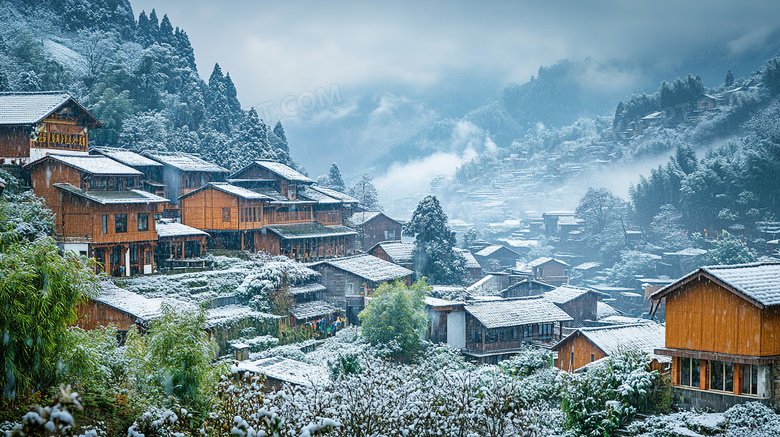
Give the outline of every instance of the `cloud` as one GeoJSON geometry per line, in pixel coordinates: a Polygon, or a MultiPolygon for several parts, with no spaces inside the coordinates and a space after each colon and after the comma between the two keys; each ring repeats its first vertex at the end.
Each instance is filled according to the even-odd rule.
{"type": "Polygon", "coordinates": [[[766,38],[772,33],[772,29],[768,27],[761,27],[747,34],[729,42],[727,45],[731,54],[736,55],[740,54],[751,48],[763,43],[766,38]]]}

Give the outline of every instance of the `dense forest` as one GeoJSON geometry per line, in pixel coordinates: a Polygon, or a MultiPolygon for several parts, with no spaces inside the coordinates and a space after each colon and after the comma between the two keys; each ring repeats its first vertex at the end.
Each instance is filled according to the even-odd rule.
{"type": "Polygon", "coordinates": [[[103,128],[90,132],[91,145],[119,146],[134,150],[156,149],[200,153],[203,158],[235,171],[254,159],[272,159],[295,166],[289,155],[286,137],[281,122],[271,127],[253,109],[243,110],[237,96],[237,91],[229,74],[215,65],[207,83],[198,76],[194,51],[184,30],[174,26],[166,15],[159,18],[155,10],[140,13],[136,19],[128,0],[36,1],[9,0],[0,4],[0,21],[7,24],[0,29],[0,91],[68,90],[103,123],[103,128]]]}

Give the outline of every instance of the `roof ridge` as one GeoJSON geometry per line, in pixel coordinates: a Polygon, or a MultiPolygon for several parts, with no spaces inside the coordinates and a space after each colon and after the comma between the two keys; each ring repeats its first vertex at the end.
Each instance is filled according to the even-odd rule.
{"type": "Polygon", "coordinates": [[[73,96],[69,91],[65,90],[48,90],[46,91],[4,91],[0,92],[0,95],[46,95],[65,94],[73,96]]]}
{"type": "Polygon", "coordinates": [[[584,332],[590,332],[600,330],[610,330],[626,328],[631,327],[641,327],[659,325],[661,325],[657,323],[634,323],[630,324],[624,324],[612,325],[597,327],[583,327],[578,329],[584,332]]]}
{"type": "Polygon", "coordinates": [[[701,268],[708,271],[711,270],[721,270],[742,268],[746,268],[764,266],[776,265],[780,265],[780,261],[764,261],[758,262],[759,261],[755,262],[738,264],[724,265],[725,264],[718,265],[702,266],[701,268]]]}

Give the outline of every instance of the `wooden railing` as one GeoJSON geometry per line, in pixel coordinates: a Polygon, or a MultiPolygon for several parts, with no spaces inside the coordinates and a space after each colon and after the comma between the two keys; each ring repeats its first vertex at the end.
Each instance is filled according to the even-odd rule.
{"type": "Polygon", "coordinates": [[[305,222],[312,222],[312,216],[310,210],[303,210],[301,211],[277,212],[273,212],[269,214],[270,220],[269,219],[270,224],[298,223],[305,222]]]}

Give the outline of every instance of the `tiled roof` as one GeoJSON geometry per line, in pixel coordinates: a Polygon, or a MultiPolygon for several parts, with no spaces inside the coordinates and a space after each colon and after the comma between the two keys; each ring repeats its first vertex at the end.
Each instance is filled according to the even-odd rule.
{"type": "Polygon", "coordinates": [[[544,297],[556,303],[563,304],[571,301],[589,292],[596,293],[591,290],[570,286],[560,286],[548,292],[544,293],[544,297]]]}
{"type": "Polygon", "coordinates": [[[314,222],[306,223],[278,225],[269,225],[264,228],[285,239],[298,239],[357,235],[353,229],[339,225],[327,226],[314,222]]]}
{"type": "Polygon", "coordinates": [[[169,200],[159,196],[140,190],[112,191],[86,191],[67,183],[54,183],[52,185],[60,189],[103,205],[110,204],[138,204],[161,203],[168,202],[169,200]]]}
{"type": "MultiPolygon", "coordinates": [[[[273,161],[258,160],[249,165],[257,165],[275,174],[280,177],[289,181],[305,183],[314,183],[314,181],[299,172],[284,164],[273,161]]],[[[244,170],[240,170],[239,173],[244,170]]]]}
{"type": "Polygon", "coordinates": [[[654,349],[664,347],[665,343],[665,326],[657,323],[639,323],[641,324],[624,325],[620,325],[605,327],[579,328],[580,333],[588,339],[607,355],[612,355],[621,350],[636,349],[646,352],[661,362],[667,362],[671,361],[671,357],[654,356],[654,349]]]}
{"type": "MultiPolygon", "coordinates": [[[[0,125],[30,125],[35,124],[41,121],[63,105],[72,100],[72,96],[68,92],[62,91],[49,91],[45,92],[6,92],[0,93],[0,125]]],[[[90,125],[96,126],[100,126],[100,122],[96,119],[77,102],[74,100],[72,101],[92,119],[90,125]]]]}
{"type": "Polygon", "coordinates": [[[281,357],[271,357],[253,361],[242,361],[235,366],[234,370],[239,371],[248,371],[257,374],[262,374],[270,378],[296,385],[305,386],[318,386],[327,383],[329,379],[329,374],[326,368],[305,363],[281,357]]]}
{"type": "Polygon", "coordinates": [[[366,254],[362,254],[349,257],[333,259],[316,263],[313,265],[327,264],[373,282],[377,283],[395,280],[404,278],[413,274],[413,271],[373,256],[366,254]]]}
{"type": "Polygon", "coordinates": [[[573,267],[576,270],[583,270],[583,271],[592,269],[593,268],[597,268],[601,266],[601,263],[597,262],[585,262],[573,267]]]}
{"type": "Polygon", "coordinates": [[[548,262],[553,261],[560,264],[568,267],[569,265],[566,263],[562,261],[553,258],[547,257],[541,257],[531,261],[527,264],[530,268],[537,267],[548,262]]]}
{"type": "Polygon", "coordinates": [[[597,304],[597,317],[596,315],[597,321],[607,317],[619,315],[620,313],[610,305],[606,303],[598,301],[597,304]]]}
{"type": "Polygon", "coordinates": [[[365,211],[363,212],[358,212],[353,214],[348,220],[349,224],[356,227],[359,227],[381,214],[383,214],[382,212],[374,211],[365,211]]]}
{"type": "Polygon", "coordinates": [[[90,174],[95,175],[126,176],[141,176],[143,173],[108,157],[99,155],[50,154],[32,163],[28,164],[28,168],[36,166],[48,159],[55,160],[90,174]]]}
{"type": "Polygon", "coordinates": [[[216,173],[229,173],[229,170],[204,160],[197,156],[181,152],[172,152],[148,151],[142,154],[161,163],[165,164],[183,171],[211,172],[216,173]]]}
{"type": "Polygon", "coordinates": [[[780,263],[756,263],[749,264],[726,266],[715,266],[703,267],[703,270],[766,306],[780,305],[780,263]]]}
{"type": "Polygon", "coordinates": [[[327,290],[324,285],[317,283],[308,284],[289,287],[289,293],[294,296],[298,296],[310,293],[314,293],[327,290]]]}
{"type": "Polygon", "coordinates": [[[156,230],[159,238],[167,238],[189,236],[209,236],[209,234],[203,231],[180,223],[161,220],[160,222],[156,224],[156,230]]]}
{"type": "Polygon", "coordinates": [[[492,245],[486,247],[479,251],[473,255],[483,257],[488,257],[499,251],[508,251],[515,255],[519,257],[519,254],[513,250],[501,245],[492,245]]]}
{"type": "Polygon", "coordinates": [[[461,254],[465,258],[466,262],[465,268],[470,269],[475,268],[480,270],[481,266],[477,261],[473,254],[469,251],[464,249],[454,248],[456,252],[461,254]]]}
{"type": "Polygon", "coordinates": [[[92,149],[92,150],[102,155],[104,155],[119,162],[131,167],[162,167],[163,164],[137,153],[125,149],[109,147],[100,147],[92,149]]]}
{"type": "Polygon", "coordinates": [[[298,195],[309,199],[315,201],[320,204],[331,204],[336,205],[344,203],[340,200],[325,194],[318,190],[314,190],[311,186],[306,186],[298,190],[298,195]]]}
{"type": "Polygon", "coordinates": [[[464,309],[488,329],[507,327],[532,324],[570,321],[574,319],[551,301],[540,296],[471,302],[465,304],[464,309]]]}
{"type": "Polygon", "coordinates": [[[376,246],[381,247],[384,252],[391,258],[392,262],[399,264],[411,264],[413,261],[413,251],[415,247],[415,243],[410,243],[397,241],[378,242],[376,246]]]}
{"type": "Polygon", "coordinates": [[[301,303],[294,306],[290,309],[290,313],[298,320],[308,320],[338,313],[340,310],[329,302],[321,300],[312,301],[301,303]]]}
{"type": "Polygon", "coordinates": [[[356,204],[360,202],[356,198],[332,189],[315,185],[308,187],[314,190],[318,191],[326,195],[337,199],[345,203],[349,203],[356,204]]]}
{"type": "Polygon", "coordinates": [[[252,190],[241,187],[225,182],[209,182],[208,184],[192,192],[186,194],[180,197],[187,197],[197,192],[202,191],[208,188],[212,188],[248,200],[256,200],[260,201],[265,200],[272,200],[274,199],[265,194],[252,190]]]}
{"type": "Polygon", "coordinates": [[[101,284],[101,289],[98,295],[93,300],[104,304],[124,312],[145,322],[158,318],[162,315],[161,310],[163,303],[168,303],[177,308],[186,308],[192,310],[197,310],[196,306],[190,303],[167,298],[149,298],[116,286],[112,281],[103,281],[101,284]]]}

